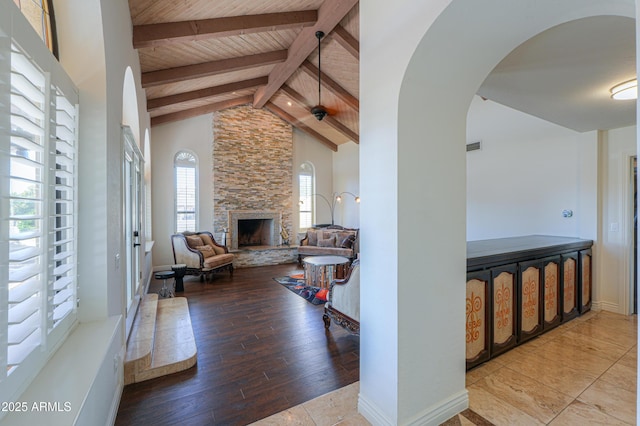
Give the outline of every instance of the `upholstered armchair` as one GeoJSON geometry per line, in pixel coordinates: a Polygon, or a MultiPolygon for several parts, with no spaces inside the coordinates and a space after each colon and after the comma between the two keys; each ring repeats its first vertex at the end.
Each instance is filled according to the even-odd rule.
{"type": "Polygon", "coordinates": [[[359,335],[360,326],[359,321],[360,305],[360,283],[359,260],[357,259],[352,263],[347,276],[343,279],[336,279],[331,283],[326,304],[325,305],[323,319],[325,324],[325,328],[329,329],[332,319],[338,324],[353,333],[359,335]]]}
{"type": "Polygon", "coordinates": [[[201,232],[188,232],[172,235],[171,239],[175,264],[185,264],[187,268],[186,274],[193,275],[200,275],[202,280],[206,274],[211,274],[218,270],[227,269],[233,274],[233,262],[234,258],[233,254],[229,253],[228,248],[217,243],[210,232],[205,231],[201,232]]]}

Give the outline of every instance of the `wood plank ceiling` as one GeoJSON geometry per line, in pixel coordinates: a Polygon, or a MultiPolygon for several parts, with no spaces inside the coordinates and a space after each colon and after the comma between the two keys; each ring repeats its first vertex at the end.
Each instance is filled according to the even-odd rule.
{"type": "Polygon", "coordinates": [[[133,26],[133,44],[139,53],[142,75],[152,126],[241,105],[249,104],[256,108],[265,108],[302,131],[309,134],[334,151],[342,144],[351,141],[358,143],[359,91],[359,13],[357,0],[129,0],[133,26]],[[321,43],[321,103],[330,114],[319,122],[309,110],[318,104],[318,42],[315,31],[322,31],[326,34],[321,43]]]}

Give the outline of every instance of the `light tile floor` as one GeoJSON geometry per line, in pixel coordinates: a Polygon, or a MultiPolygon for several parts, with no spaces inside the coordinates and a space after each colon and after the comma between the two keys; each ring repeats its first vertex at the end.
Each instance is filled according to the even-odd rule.
{"type": "MultiPolygon", "coordinates": [[[[567,323],[468,372],[466,378],[470,406],[468,410],[447,421],[445,425],[586,425],[634,425],[636,421],[637,355],[637,316],[626,316],[605,312],[592,311],[567,323]]],[[[257,422],[258,426],[271,425],[366,425],[370,424],[357,412],[359,382],[348,386],[257,422]]]]}

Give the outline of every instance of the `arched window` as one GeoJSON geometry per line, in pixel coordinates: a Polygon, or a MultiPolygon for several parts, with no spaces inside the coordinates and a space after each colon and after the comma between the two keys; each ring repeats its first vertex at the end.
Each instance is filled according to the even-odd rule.
{"type": "Polygon", "coordinates": [[[15,3],[43,41],[56,58],[58,57],[57,45],[55,31],[55,22],[53,12],[52,0],[14,0],[15,3]]]}
{"type": "Polygon", "coordinates": [[[302,230],[311,227],[315,216],[315,208],[313,195],[315,186],[315,175],[313,165],[309,162],[305,162],[300,167],[298,175],[299,194],[300,198],[299,221],[299,228],[302,230]]]}
{"type": "Polygon", "coordinates": [[[197,231],[197,206],[198,202],[197,197],[197,160],[194,154],[187,151],[179,151],[174,158],[175,178],[175,214],[176,219],[175,224],[176,232],[191,231],[197,231]]]}

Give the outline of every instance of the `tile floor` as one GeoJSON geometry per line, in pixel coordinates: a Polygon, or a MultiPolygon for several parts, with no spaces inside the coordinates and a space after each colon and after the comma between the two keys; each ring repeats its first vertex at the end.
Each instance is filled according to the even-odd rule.
{"type": "MultiPolygon", "coordinates": [[[[586,425],[636,425],[637,347],[637,316],[624,316],[606,312],[592,311],[567,323],[468,372],[466,378],[470,406],[468,410],[447,421],[445,425],[586,425]]],[[[348,386],[254,423],[259,426],[272,425],[366,425],[370,424],[357,412],[359,382],[348,386]]]]}

